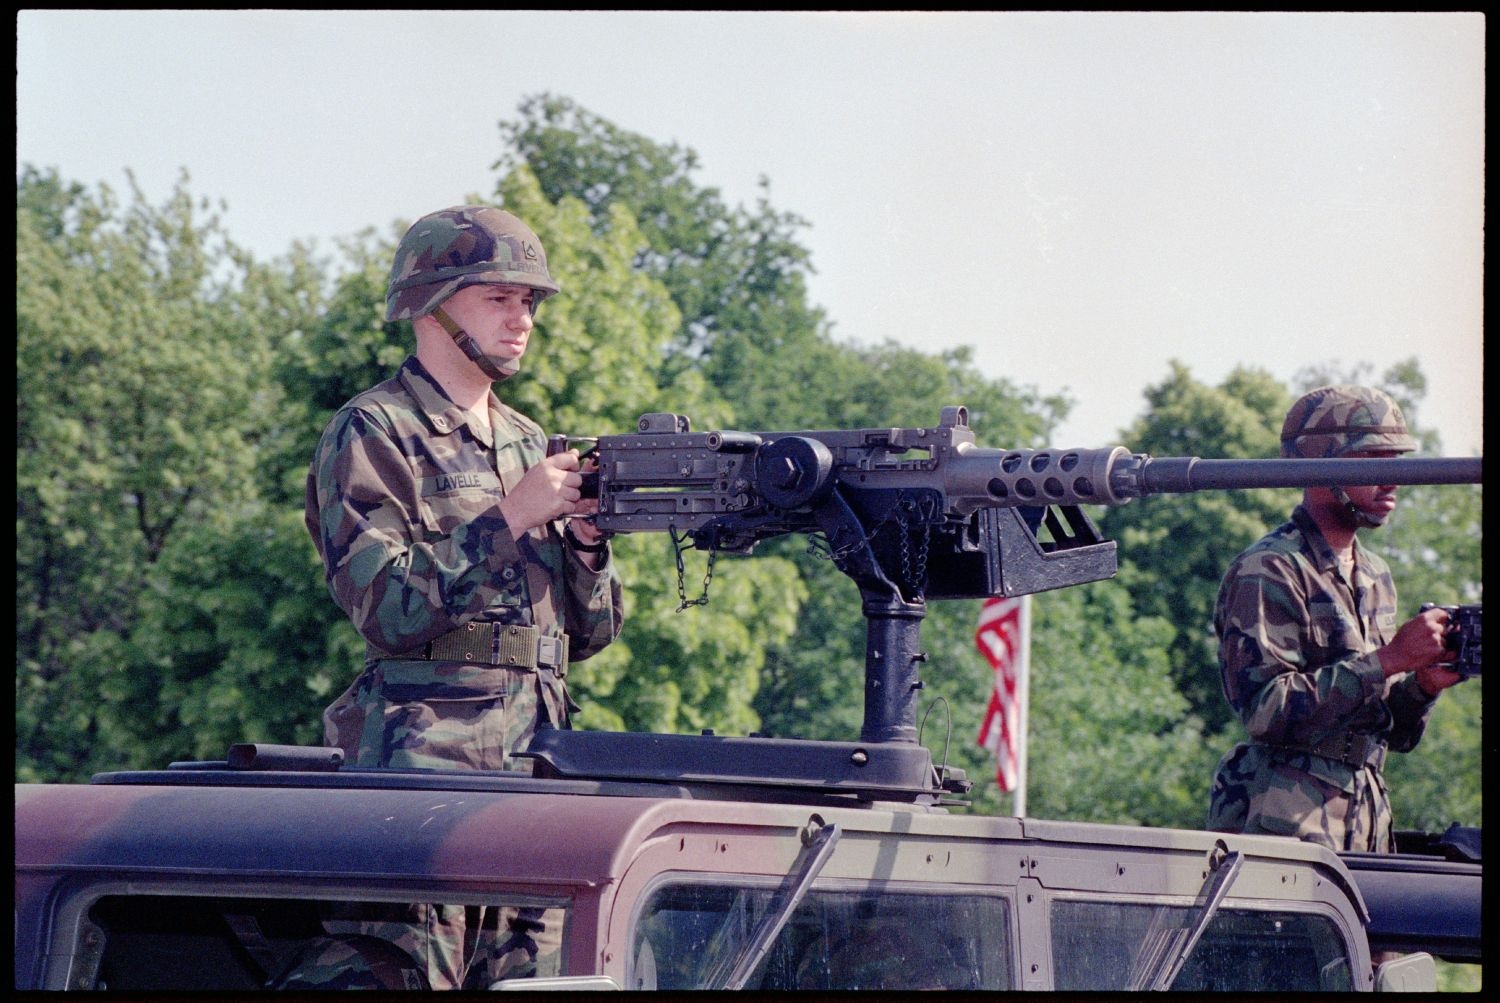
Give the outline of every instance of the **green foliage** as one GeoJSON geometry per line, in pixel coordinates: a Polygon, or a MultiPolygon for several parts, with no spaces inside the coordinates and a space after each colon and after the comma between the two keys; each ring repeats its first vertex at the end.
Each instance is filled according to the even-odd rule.
{"type": "Polygon", "coordinates": [[[644,242],[634,219],[619,206],[607,211],[607,219],[592,227],[583,202],[568,195],[555,205],[547,200],[531,171],[523,165],[506,178],[501,187],[502,202],[546,237],[549,269],[562,287],[562,293],[549,299],[538,313],[536,335],[520,373],[497,390],[510,403],[542,422],[545,427],[574,434],[605,434],[633,430],[640,414],[654,410],[701,411],[709,421],[724,413],[699,374],[689,374],[669,390],[659,384],[661,363],[677,328],[680,316],[666,289],[655,278],[631,266],[644,242]]]}
{"type": "Polygon", "coordinates": [[[1165,620],[1134,615],[1127,594],[1107,582],[1033,597],[1028,815],[1118,823],[1196,827],[1202,824],[1207,776],[1214,760],[1203,744],[1199,723],[1189,715],[1187,702],[1171,683],[1166,654],[1173,630],[1165,620]]]}
{"type": "Polygon", "coordinates": [[[659,535],[620,538],[615,544],[623,578],[630,583],[625,634],[602,653],[576,667],[569,679],[584,706],[580,727],[689,734],[710,728],[721,734],[747,734],[760,726],[752,705],[765,666],[767,642],[785,641],[797,628],[798,611],[807,594],[790,563],[773,557],[745,561],[722,556],[713,562],[708,604],[683,608],[683,601],[700,598],[709,571],[707,554],[693,550],[683,555],[686,575],[679,583],[670,541],[659,535]]]}
{"type": "MultiPolygon", "coordinates": [[[[601,219],[591,219],[583,201],[569,195],[550,203],[528,167],[521,165],[504,178],[499,189],[503,203],[547,237],[550,269],[565,290],[540,311],[536,347],[520,374],[501,388],[501,395],[550,429],[576,434],[614,433],[631,429],[642,412],[670,410],[688,414],[704,428],[723,420],[731,410],[696,371],[683,372],[667,387],[658,382],[681,315],[661,281],[632,265],[646,243],[635,219],[620,203],[603,208],[601,219]]],[[[765,658],[764,644],[790,636],[805,592],[790,565],[773,560],[716,562],[709,604],[682,610],[671,542],[654,537],[619,539],[614,548],[626,589],[627,620],[622,638],[570,675],[570,686],[583,706],[580,727],[672,732],[714,730],[742,734],[758,727],[751,705],[765,658]]],[[[706,555],[689,552],[683,561],[696,569],[706,566],[706,555]]],[[[704,571],[681,585],[695,598],[704,571]]]]}
{"type": "Polygon", "coordinates": [[[735,373],[748,354],[813,345],[823,314],[806,302],[804,279],[810,255],[794,238],[806,222],[793,215],[776,212],[763,197],[753,212],[725,205],[716,189],[697,186],[689,175],[699,166],[696,152],[672,144],[662,145],[603,120],[565,98],[541,95],[523,101],[518,121],[501,125],[508,151],[502,164],[530,166],[548,200],[557,203],[567,196],[582,201],[597,229],[607,227],[612,206],[622,206],[636,220],[644,240],[633,265],[662,282],[682,314],[674,358],[665,360],[669,377],[691,368],[703,370],[716,386],[740,385],[759,388],[755,372],[735,373]]]}
{"type": "MultiPolygon", "coordinates": [[[[1232,715],[1220,692],[1212,618],[1219,582],[1225,569],[1240,551],[1286,519],[1299,494],[1292,490],[1260,490],[1154,496],[1106,511],[1099,521],[1105,536],[1118,541],[1121,568],[1118,581],[1132,597],[1138,615],[1162,618],[1176,626],[1177,636],[1169,655],[1171,677],[1187,697],[1193,713],[1213,732],[1230,725],[1232,715]]],[[[1264,458],[1278,455],[1280,423],[1292,398],[1265,372],[1237,369],[1216,389],[1196,381],[1182,364],[1173,363],[1168,378],[1144,391],[1150,410],[1123,433],[1123,440],[1132,450],[1158,456],[1194,456],[1228,458],[1264,458]]]]}
{"type": "Polygon", "coordinates": [[[1421,742],[1411,753],[1389,755],[1384,770],[1397,828],[1439,833],[1455,822],[1476,826],[1482,824],[1482,680],[1472,679],[1448,689],[1434,706],[1421,742]]]}
{"type": "Polygon", "coordinates": [[[120,765],[155,768],[174,758],[220,759],[233,742],[321,743],[321,710],[353,679],[349,669],[362,659],[363,643],[345,617],[332,617],[320,563],[297,511],[285,507],[257,510],[236,519],[207,521],[177,535],[152,571],[140,602],[140,613],[118,667],[101,685],[103,738],[126,755],[120,765]]]}
{"type": "Polygon", "coordinates": [[[99,746],[94,695],[99,679],[115,669],[121,639],[134,625],[148,573],[177,533],[216,512],[232,512],[255,497],[255,457],[259,442],[273,432],[281,391],[270,378],[275,319],[254,291],[274,282],[230,242],[207,206],[190,198],[182,181],[164,204],[154,207],[138,192],[123,208],[106,186],[94,194],[27,167],[17,181],[17,508],[18,764],[41,774],[85,769],[110,751],[99,746]]]}
{"type": "Polygon", "coordinates": [[[1435,959],[1437,971],[1437,992],[1456,992],[1479,993],[1482,988],[1482,964],[1464,964],[1435,959]]]}

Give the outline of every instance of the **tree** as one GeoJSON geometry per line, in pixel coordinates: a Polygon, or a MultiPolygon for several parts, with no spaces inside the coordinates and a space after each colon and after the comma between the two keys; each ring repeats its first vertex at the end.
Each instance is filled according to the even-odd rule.
{"type": "Polygon", "coordinates": [[[1139,616],[1126,592],[1107,582],[1037,596],[1033,633],[1029,812],[1041,817],[1193,828],[1202,826],[1207,784],[1217,752],[1204,745],[1201,724],[1170,679],[1168,654],[1174,629],[1164,618],[1139,616]]]}
{"type": "Polygon", "coordinates": [[[124,671],[110,674],[101,684],[101,739],[118,757],[113,767],[157,768],[174,759],[222,759],[231,743],[252,742],[317,745],[322,741],[321,711],[352,679],[350,668],[361,662],[364,646],[346,617],[328,615],[329,602],[316,552],[311,548],[299,509],[259,504],[247,512],[222,513],[176,535],[151,573],[139,603],[139,616],[119,654],[124,671]]]}
{"type": "Polygon", "coordinates": [[[737,416],[740,421],[757,422],[766,414],[751,402],[776,384],[760,380],[759,360],[817,345],[824,315],[807,303],[805,285],[810,255],[794,238],[806,221],[772,209],[766,195],[753,211],[725,206],[716,189],[699,187],[689,175],[699,166],[696,152],[672,144],[662,145],[620,128],[563,98],[542,94],[522,101],[519,120],[501,126],[508,150],[501,164],[526,164],[536,176],[546,197],[554,203],[569,195],[581,201],[596,228],[608,227],[610,206],[623,206],[635,220],[644,240],[632,265],[662,282],[681,312],[672,352],[662,358],[664,386],[689,369],[700,371],[732,402],[752,405],[737,416]]]}
{"type": "Polygon", "coordinates": [[[79,770],[111,753],[99,743],[97,711],[101,682],[121,670],[122,642],[133,624],[149,571],[177,535],[212,512],[231,512],[255,500],[255,454],[278,409],[278,388],[268,379],[276,321],[259,292],[273,281],[229,241],[208,205],[188,196],[185,176],[162,206],[150,205],[134,184],[132,202],[122,207],[106,185],[94,193],[28,167],[17,181],[17,638],[17,776],[38,777],[79,770]]]}
{"type": "MultiPolygon", "coordinates": [[[[1220,579],[1233,558],[1272,527],[1283,522],[1298,496],[1291,489],[1235,491],[1156,496],[1107,510],[1099,522],[1106,537],[1118,540],[1121,570],[1118,583],[1129,591],[1139,615],[1162,618],[1176,627],[1177,637],[1170,655],[1171,676],[1211,732],[1228,726],[1232,717],[1220,690],[1212,617],[1220,579]]],[[[1173,362],[1166,380],[1145,390],[1149,411],[1122,434],[1133,450],[1160,456],[1195,456],[1237,459],[1276,457],[1281,420],[1292,400],[1282,386],[1262,370],[1235,369],[1216,389],[1197,382],[1183,365],[1173,362]]]]}

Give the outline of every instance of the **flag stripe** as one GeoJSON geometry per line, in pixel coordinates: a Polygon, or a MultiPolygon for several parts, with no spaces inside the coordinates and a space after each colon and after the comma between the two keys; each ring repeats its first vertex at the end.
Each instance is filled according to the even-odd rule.
{"type": "Polygon", "coordinates": [[[995,598],[986,601],[981,610],[975,636],[976,646],[994,668],[995,678],[989,702],[976,744],[995,753],[997,783],[1002,791],[1014,791],[1018,781],[1019,710],[1016,698],[1018,676],[1026,653],[1020,650],[1022,605],[1019,599],[995,598]]]}

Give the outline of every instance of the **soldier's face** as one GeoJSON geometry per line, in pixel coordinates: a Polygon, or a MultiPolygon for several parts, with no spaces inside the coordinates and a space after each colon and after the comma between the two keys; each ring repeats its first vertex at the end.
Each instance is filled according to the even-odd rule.
{"type": "MultiPolygon", "coordinates": [[[[1388,516],[1396,509],[1398,488],[1394,485],[1381,485],[1377,486],[1350,486],[1345,489],[1352,503],[1372,515],[1381,515],[1388,516]]],[[[1395,451],[1360,451],[1346,454],[1349,458],[1393,458],[1403,454],[1395,451]]]]}
{"type": "Polygon", "coordinates": [[[500,359],[519,360],[525,353],[533,326],[532,310],[535,292],[526,286],[482,284],[464,287],[444,302],[444,308],[459,326],[471,336],[485,354],[500,359]]]}

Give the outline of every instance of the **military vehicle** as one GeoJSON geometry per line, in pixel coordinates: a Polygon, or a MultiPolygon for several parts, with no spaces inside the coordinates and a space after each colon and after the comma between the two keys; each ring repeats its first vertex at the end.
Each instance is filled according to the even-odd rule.
{"type": "Polygon", "coordinates": [[[781,533],[817,533],[830,559],[858,585],[867,626],[865,721],[857,741],[834,742],[742,736],[619,734],[542,729],[528,747],[533,774],[349,767],[338,749],[234,745],[223,760],[97,775],[90,784],[16,786],[16,989],[228,992],[273,986],[309,952],[340,946],[351,960],[342,987],[423,988],[423,969],[391,945],[331,931],[324,919],[340,909],[444,902],[478,911],[535,906],[563,917],[556,972],[494,983],[490,989],[947,989],[1325,991],[1434,988],[1434,958],[1479,963],[1481,860],[1478,830],[1402,835],[1397,855],[1344,854],[1286,838],[960,814],[969,783],[916,741],[926,600],[1021,595],[1112,576],[1116,557],[1082,508],[1157,492],[1318,484],[1479,482],[1480,460],[1424,459],[1232,461],[1164,459],[1111,450],[988,450],[975,446],[964,408],[949,408],[932,428],[765,433],[696,432],[682,415],[644,415],[635,433],[597,439],[599,525],[613,532],[668,531],[675,546],[742,553],[781,533]]]}

